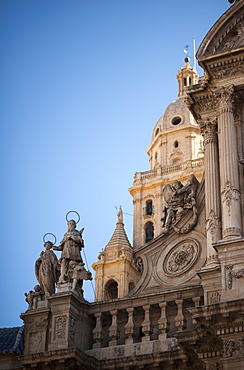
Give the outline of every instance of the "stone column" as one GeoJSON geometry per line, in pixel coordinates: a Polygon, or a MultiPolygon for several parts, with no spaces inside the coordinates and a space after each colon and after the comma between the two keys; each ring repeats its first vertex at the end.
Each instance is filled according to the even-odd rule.
{"type": "Polygon", "coordinates": [[[228,87],[223,87],[215,91],[216,94],[219,99],[219,111],[220,115],[219,120],[219,131],[220,153],[220,175],[221,191],[222,215],[223,239],[230,239],[238,237],[241,237],[241,213],[238,168],[238,159],[237,144],[236,129],[234,123],[234,116],[233,99],[234,87],[232,85],[228,87]]]}
{"type": "Polygon", "coordinates": [[[109,335],[112,340],[109,342],[109,346],[116,346],[117,344],[117,339],[119,338],[119,334],[117,320],[117,310],[112,310],[110,312],[112,316],[112,323],[110,327],[109,328],[109,335]]]}
{"type": "Polygon", "coordinates": [[[127,338],[125,340],[125,344],[129,344],[133,343],[134,331],[133,313],[134,309],[133,307],[130,307],[126,309],[128,313],[128,320],[126,324],[125,325],[125,333],[127,336],[127,338]]]}
{"type": "Polygon", "coordinates": [[[159,303],[159,305],[161,309],[161,316],[159,320],[158,321],[158,327],[161,333],[159,334],[159,338],[157,339],[161,340],[166,339],[166,334],[169,330],[169,321],[167,320],[166,311],[167,303],[165,302],[161,302],[163,303],[159,303]]]}
{"type": "Polygon", "coordinates": [[[96,342],[93,344],[93,348],[101,348],[101,344],[103,339],[102,325],[101,321],[102,315],[102,313],[100,312],[94,314],[96,319],[96,325],[93,331],[93,340],[96,342]]]}
{"type": "Polygon", "coordinates": [[[206,215],[207,250],[207,265],[214,265],[218,264],[217,252],[215,250],[212,245],[222,238],[221,235],[221,215],[220,192],[219,167],[218,147],[217,128],[217,119],[208,119],[198,122],[204,139],[204,145],[205,151],[204,155],[205,175],[205,193],[206,215]]]}
{"type": "Polygon", "coordinates": [[[150,305],[145,305],[147,306],[143,306],[144,312],[145,310],[145,314],[144,321],[142,323],[142,331],[144,334],[145,336],[141,338],[143,342],[150,341],[151,326],[150,319],[150,313],[149,315],[150,309],[150,305]]]}

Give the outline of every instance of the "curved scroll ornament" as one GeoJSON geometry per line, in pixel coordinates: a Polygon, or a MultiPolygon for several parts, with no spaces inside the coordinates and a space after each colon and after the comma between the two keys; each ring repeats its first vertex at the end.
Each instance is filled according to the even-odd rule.
{"type": "Polygon", "coordinates": [[[244,268],[243,268],[238,271],[233,271],[233,265],[231,265],[226,267],[227,271],[228,271],[227,278],[228,289],[232,289],[232,281],[233,277],[238,279],[244,277],[244,268]]]}
{"type": "Polygon", "coordinates": [[[137,257],[135,264],[137,269],[140,273],[142,273],[144,268],[143,263],[143,261],[141,257],[139,257],[141,256],[137,257]]]}
{"type": "Polygon", "coordinates": [[[192,266],[196,260],[199,253],[199,245],[193,240],[188,239],[179,243],[169,252],[164,261],[163,268],[166,274],[171,275],[176,275],[181,274],[188,270],[192,266]]]}
{"type": "Polygon", "coordinates": [[[179,181],[175,181],[171,184],[168,184],[164,187],[163,192],[164,199],[166,203],[166,207],[164,207],[162,220],[164,229],[162,234],[168,234],[171,229],[172,229],[179,234],[184,234],[189,232],[196,226],[198,218],[198,214],[196,202],[196,193],[198,186],[198,181],[192,173],[189,178],[185,186],[179,181]],[[181,227],[177,226],[178,223],[189,210],[192,210],[192,216],[187,224],[186,224],[181,227]]]}

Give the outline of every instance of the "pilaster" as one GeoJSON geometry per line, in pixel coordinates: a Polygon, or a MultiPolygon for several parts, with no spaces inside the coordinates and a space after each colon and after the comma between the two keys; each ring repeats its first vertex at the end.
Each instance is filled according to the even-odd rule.
{"type": "Polygon", "coordinates": [[[240,197],[239,178],[238,167],[239,163],[238,159],[237,144],[236,129],[234,125],[234,116],[233,99],[234,89],[233,85],[221,88],[215,91],[215,93],[218,98],[219,104],[219,130],[220,152],[220,175],[221,191],[222,213],[223,239],[229,239],[239,237],[241,236],[241,210],[240,197]]]}
{"type": "Polygon", "coordinates": [[[221,216],[220,193],[219,166],[218,148],[217,129],[217,119],[208,119],[199,121],[199,125],[204,139],[205,154],[204,156],[205,172],[206,216],[207,251],[207,265],[213,265],[218,264],[217,252],[211,245],[221,239],[221,216]]]}

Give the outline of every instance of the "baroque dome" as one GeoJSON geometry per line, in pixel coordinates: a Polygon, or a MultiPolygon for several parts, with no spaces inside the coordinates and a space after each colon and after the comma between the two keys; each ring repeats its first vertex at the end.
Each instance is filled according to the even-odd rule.
{"type": "Polygon", "coordinates": [[[163,131],[174,130],[179,127],[185,125],[189,125],[197,126],[197,125],[192,115],[188,109],[185,103],[184,99],[177,99],[169,104],[164,113],[159,119],[156,124],[153,130],[152,137],[152,143],[161,131],[163,131]]]}

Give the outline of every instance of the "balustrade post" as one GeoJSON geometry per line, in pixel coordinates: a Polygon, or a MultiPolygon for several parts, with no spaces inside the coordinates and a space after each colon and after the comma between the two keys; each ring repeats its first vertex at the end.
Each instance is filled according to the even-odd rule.
{"type": "Polygon", "coordinates": [[[185,318],[183,314],[183,299],[180,299],[175,301],[176,305],[177,303],[178,308],[178,312],[176,317],[175,318],[175,325],[178,331],[179,330],[184,330],[186,326],[186,322],[185,318]]]}
{"type": "Polygon", "coordinates": [[[159,335],[159,339],[161,340],[166,339],[166,334],[169,330],[169,321],[167,320],[166,311],[167,303],[165,302],[163,302],[159,304],[159,305],[161,309],[161,316],[159,320],[158,321],[158,327],[161,333],[159,335]]]}
{"type": "Polygon", "coordinates": [[[101,348],[101,344],[103,340],[103,334],[101,318],[102,318],[102,313],[100,312],[94,314],[96,319],[96,325],[93,331],[93,338],[95,342],[93,345],[93,348],[101,348]]]}
{"type": "Polygon", "coordinates": [[[125,326],[125,334],[126,334],[128,338],[125,339],[125,344],[129,344],[133,343],[134,333],[134,328],[133,313],[134,309],[133,307],[129,307],[128,309],[127,307],[128,316],[128,320],[125,326]]]}
{"type": "Polygon", "coordinates": [[[117,319],[117,310],[112,310],[110,312],[112,316],[112,323],[110,327],[109,328],[109,335],[112,340],[109,342],[109,346],[113,346],[117,345],[117,340],[119,337],[119,333],[117,319]]]}
{"type": "Polygon", "coordinates": [[[142,342],[145,342],[150,341],[151,328],[150,317],[150,305],[145,305],[147,306],[143,306],[143,307],[145,314],[144,321],[142,323],[142,331],[145,336],[143,337],[142,338],[142,342]]]}
{"type": "Polygon", "coordinates": [[[192,299],[194,303],[195,307],[200,306],[200,301],[201,297],[200,296],[198,297],[192,297],[192,299]]]}

